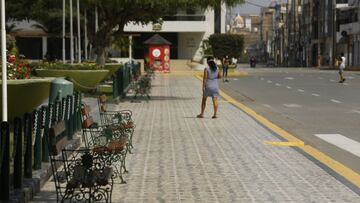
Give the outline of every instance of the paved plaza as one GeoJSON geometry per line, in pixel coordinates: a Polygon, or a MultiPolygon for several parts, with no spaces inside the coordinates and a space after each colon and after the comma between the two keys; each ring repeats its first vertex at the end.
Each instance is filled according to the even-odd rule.
{"type": "MultiPolygon", "coordinates": [[[[143,101],[139,103],[134,103],[127,101],[111,106],[115,109],[129,109],[133,111],[136,125],[133,154],[127,155],[127,166],[129,173],[124,176],[128,184],[119,184],[118,179],[114,187],[112,198],[115,203],[127,202],[131,203],[146,202],[252,202],[312,202],[316,203],[325,202],[360,202],[360,197],[356,189],[352,190],[317,164],[292,147],[267,145],[266,141],[282,141],[277,136],[241,110],[224,100],[220,100],[219,119],[211,119],[212,113],[212,102],[209,98],[204,120],[195,117],[200,112],[201,92],[201,82],[193,76],[157,75],[153,82],[153,86],[150,102],[143,101]]],[[[54,202],[56,198],[54,186],[51,178],[32,202],[54,202]]],[[[96,100],[87,97],[84,101],[96,107],[96,100]]],[[[94,111],[94,118],[98,114],[94,111]]]]}

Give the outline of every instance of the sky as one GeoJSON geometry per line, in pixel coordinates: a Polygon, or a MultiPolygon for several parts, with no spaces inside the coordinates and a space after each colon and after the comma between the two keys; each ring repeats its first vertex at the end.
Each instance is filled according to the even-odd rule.
{"type": "Polygon", "coordinates": [[[244,2],[250,2],[238,6],[233,9],[232,13],[235,15],[238,13],[241,15],[242,14],[259,14],[261,8],[259,6],[262,6],[266,7],[269,6],[269,5],[272,0],[247,0],[244,2]],[[250,3],[252,3],[258,5],[260,5],[258,6],[251,5],[250,3]]]}

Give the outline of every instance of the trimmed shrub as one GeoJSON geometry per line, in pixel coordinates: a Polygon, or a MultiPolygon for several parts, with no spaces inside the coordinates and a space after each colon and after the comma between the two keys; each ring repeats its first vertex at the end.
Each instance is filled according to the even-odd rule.
{"type": "Polygon", "coordinates": [[[221,59],[226,57],[227,56],[230,58],[240,58],[240,57],[243,52],[244,40],[243,35],[233,34],[212,34],[209,38],[209,42],[212,48],[213,53],[214,57],[219,58],[221,59]]]}
{"type": "Polygon", "coordinates": [[[103,69],[103,67],[94,63],[90,63],[76,64],[73,65],[69,64],[57,63],[39,62],[33,62],[35,63],[31,63],[30,65],[32,69],[56,69],[75,70],[96,70],[103,69]]]}

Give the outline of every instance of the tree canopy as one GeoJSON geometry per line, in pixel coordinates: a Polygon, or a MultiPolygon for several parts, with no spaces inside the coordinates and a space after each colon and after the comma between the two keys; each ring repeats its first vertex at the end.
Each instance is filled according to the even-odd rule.
{"type": "MultiPolygon", "coordinates": [[[[229,6],[244,2],[244,0],[81,0],[81,9],[87,9],[89,38],[99,57],[103,57],[105,48],[110,45],[112,37],[122,35],[124,27],[127,23],[132,22],[140,24],[146,24],[162,17],[172,15],[176,13],[178,9],[184,9],[198,7],[206,9],[210,7],[219,8],[223,2],[229,6]],[[95,33],[94,23],[95,19],[95,7],[98,11],[98,31],[95,33]]],[[[43,24],[49,31],[56,32],[60,32],[57,29],[61,28],[62,4],[62,0],[7,0],[7,14],[9,18],[18,19],[31,19],[36,20],[43,24]]],[[[75,5],[76,0],[72,1],[75,5]]]]}

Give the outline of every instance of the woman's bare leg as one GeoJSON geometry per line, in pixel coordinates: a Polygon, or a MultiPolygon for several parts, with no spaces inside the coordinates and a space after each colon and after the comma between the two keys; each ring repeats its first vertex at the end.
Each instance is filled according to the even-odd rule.
{"type": "Polygon", "coordinates": [[[214,113],[213,117],[211,118],[217,118],[218,103],[218,98],[216,97],[211,98],[213,99],[214,113]]]}
{"type": "Polygon", "coordinates": [[[203,97],[202,99],[201,106],[201,113],[196,117],[201,118],[202,118],[205,110],[207,97],[203,97]]]}

